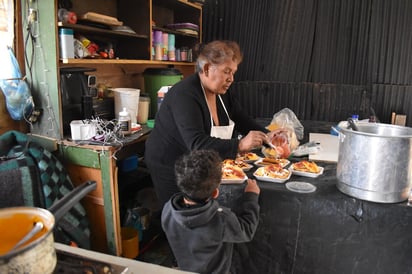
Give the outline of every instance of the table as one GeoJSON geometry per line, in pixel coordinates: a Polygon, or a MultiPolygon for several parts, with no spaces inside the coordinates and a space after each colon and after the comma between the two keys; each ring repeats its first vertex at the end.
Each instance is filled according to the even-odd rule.
{"type": "Polygon", "coordinates": [[[143,156],[144,147],[144,143],[151,129],[144,125],[141,130],[121,140],[121,143],[113,143],[105,145],[99,145],[98,143],[76,142],[65,140],[58,144],[58,156],[64,164],[72,180],[74,185],[78,185],[85,181],[92,180],[97,181],[97,189],[85,197],[81,202],[85,208],[90,222],[91,238],[91,248],[93,250],[114,255],[121,255],[120,218],[118,182],[118,172],[117,161],[139,153],[143,156]]]}
{"type": "Polygon", "coordinates": [[[99,261],[124,267],[128,268],[122,273],[135,274],[140,273],[149,274],[194,274],[193,272],[189,272],[170,268],[159,265],[144,262],[136,260],[109,255],[80,248],[70,246],[58,243],[55,243],[55,248],[57,252],[62,252],[88,259],[90,258],[99,261]]]}
{"type": "MultiPolygon", "coordinates": [[[[237,245],[235,249],[233,265],[237,273],[276,273],[314,273],[318,274],[325,273],[376,273],[412,273],[412,261],[410,257],[412,250],[412,208],[407,206],[405,202],[394,204],[382,204],[363,201],[343,194],[336,188],[336,164],[321,162],[317,164],[324,167],[324,174],[317,178],[310,178],[293,175],[289,181],[303,181],[311,183],[318,188],[314,193],[302,194],[289,191],[284,184],[280,184],[258,181],[261,191],[259,202],[261,207],[259,224],[254,238],[251,242],[237,245]]],[[[221,185],[219,201],[222,205],[231,206],[235,211],[245,184],[221,185]]],[[[253,170],[248,173],[249,177],[253,177],[253,170]]]]}

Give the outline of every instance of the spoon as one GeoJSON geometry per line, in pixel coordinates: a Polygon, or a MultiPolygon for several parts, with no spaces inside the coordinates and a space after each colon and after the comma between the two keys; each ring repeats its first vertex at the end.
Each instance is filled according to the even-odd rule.
{"type": "Polygon", "coordinates": [[[18,242],[13,246],[9,252],[9,253],[17,249],[23,245],[28,241],[35,235],[43,229],[44,225],[42,222],[38,221],[39,222],[35,222],[33,228],[18,242]]]}
{"type": "Polygon", "coordinates": [[[269,143],[263,143],[262,145],[267,148],[277,149],[276,148],[271,142],[267,142],[269,143]]]}

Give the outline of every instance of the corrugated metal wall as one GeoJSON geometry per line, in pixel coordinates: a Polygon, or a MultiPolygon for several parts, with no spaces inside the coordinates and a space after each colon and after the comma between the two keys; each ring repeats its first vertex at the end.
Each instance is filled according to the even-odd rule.
{"type": "Polygon", "coordinates": [[[316,119],[328,121],[339,121],[356,112],[366,118],[369,114],[370,105],[374,108],[381,121],[389,122],[392,111],[408,115],[407,125],[412,125],[411,93],[412,76],[412,0],[307,0],[303,1],[283,0],[205,0],[203,20],[204,34],[203,41],[210,41],[216,39],[228,39],[238,41],[244,53],[244,61],[240,66],[232,89],[238,93],[242,103],[250,114],[255,117],[270,117],[277,111],[284,107],[289,107],[295,111],[300,119],[316,119]]]}

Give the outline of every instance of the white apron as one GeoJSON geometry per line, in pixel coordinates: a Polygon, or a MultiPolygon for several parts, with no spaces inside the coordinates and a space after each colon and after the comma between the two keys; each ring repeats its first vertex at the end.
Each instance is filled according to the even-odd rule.
{"type": "Polygon", "coordinates": [[[205,97],[206,103],[209,109],[211,121],[211,125],[210,136],[213,137],[224,139],[231,139],[233,134],[235,123],[231,120],[229,116],[226,108],[223,101],[220,96],[219,94],[218,97],[220,100],[225,111],[229,121],[229,125],[227,126],[214,126],[213,118],[210,109],[203,86],[202,85],[202,89],[205,97]]]}

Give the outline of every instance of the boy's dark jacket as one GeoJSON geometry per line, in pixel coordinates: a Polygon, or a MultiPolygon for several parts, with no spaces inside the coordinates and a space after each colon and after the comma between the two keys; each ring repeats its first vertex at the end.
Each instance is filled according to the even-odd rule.
{"type": "Polygon", "coordinates": [[[258,225],[259,219],[259,212],[258,195],[250,192],[245,192],[243,196],[242,208],[238,215],[237,215],[228,208],[222,206],[215,200],[211,200],[203,206],[188,208],[183,205],[183,194],[180,193],[176,194],[166,203],[162,212],[162,225],[177,261],[180,269],[200,273],[228,273],[230,269],[233,251],[233,244],[250,241],[253,237],[258,225]]]}

